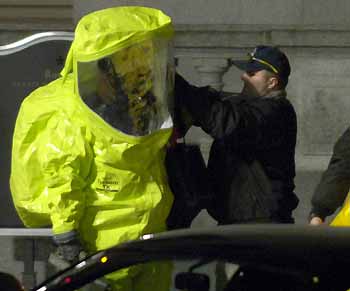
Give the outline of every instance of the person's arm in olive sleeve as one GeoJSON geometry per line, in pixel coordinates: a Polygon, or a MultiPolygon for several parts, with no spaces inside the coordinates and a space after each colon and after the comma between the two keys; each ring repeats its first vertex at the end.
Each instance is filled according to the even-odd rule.
{"type": "Polygon", "coordinates": [[[321,180],[316,189],[311,200],[312,208],[310,215],[310,221],[316,217],[319,218],[323,221],[328,216],[333,214],[343,203],[349,191],[350,185],[350,128],[345,131],[345,132],[338,140],[335,145],[333,150],[333,154],[327,169],[323,174],[321,180]]]}

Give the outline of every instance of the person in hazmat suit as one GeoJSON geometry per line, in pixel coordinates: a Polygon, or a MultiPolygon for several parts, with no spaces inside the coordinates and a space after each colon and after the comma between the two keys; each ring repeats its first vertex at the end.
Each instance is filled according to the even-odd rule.
{"type": "MultiPolygon", "coordinates": [[[[166,146],[172,133],[172,104],[174,69],[171,51],[171,41],[173,30],[170,18],[157,9],[138,7],[115,7],[94,12],[83,17],[76,27],[74,40],[69,51],[61,77],[47,85],[37,89],[26,98],[22,104],[17,118],[13,141],[12,166],[10,182],[15,207],[24,224],[29,227],[40,227],[51,224],[59,255],[71,262],[76,261],[81,250],[91,253],[129,240],[136,239],[145,234],[166,231],[166,220],[172,205],[173,197],[168,184],[164,163],[166,146]]],[[[136,266],[113,273],[107,278],[116,290],[166,290],[170,280],[170,263],[136,266]]]]}

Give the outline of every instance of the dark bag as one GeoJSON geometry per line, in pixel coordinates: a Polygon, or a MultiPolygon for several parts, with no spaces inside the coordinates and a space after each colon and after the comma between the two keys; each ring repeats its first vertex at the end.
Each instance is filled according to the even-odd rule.
{"type": "Polygon", "coordinates": [[[169,184],[174,196],[174,202],[170,213],[167,220],[168,229],[186,228],[190,226],[193,219],[197,216],[200,211],[206,207],[211,198],[209,190],[208,177],[207,168],[198,145],[178,143],[168,148],[166,158],[166,166],[169,184]]]}

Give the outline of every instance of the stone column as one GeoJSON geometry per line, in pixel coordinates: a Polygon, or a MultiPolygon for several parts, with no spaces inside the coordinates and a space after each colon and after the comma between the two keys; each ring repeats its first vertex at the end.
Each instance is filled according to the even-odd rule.
{"type": "Polygon", "coordinates": [[[215,89],[221,91],[224,85],[223,80],[223,75],[229,70],[230,64],[229,59],[223,58],[214,58],[202,57],[200,58],[193,58],[194,62],[195,69],[196,69],[200,77],[200,81],[201,85],[209,85],[215,89]]]}

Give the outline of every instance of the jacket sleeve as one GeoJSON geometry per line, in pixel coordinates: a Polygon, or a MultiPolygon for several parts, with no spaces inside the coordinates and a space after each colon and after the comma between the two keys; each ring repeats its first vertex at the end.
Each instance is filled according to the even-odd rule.
{"type": "Polygon", "coordinates": [[[334,147],[332,156],[327,169],[323,174],[320,182],[316,188],[311,201],[312,205],[311,214],[318,217],[324,218],[334,213],[343,203],[349,191],[350,185],[350,128],[348,128],[338,140],[334,147]]]}
{"type": "Polygon", "coordinates": [[[191,85],[179,75],[177,73],[175,81],[175,99],[178,105],[176,106],[184,106],[192,116],[194,125],[199,126],[207,133],[215,139],[229,139],[240,146],[247,146],[260,149],[265,148],[271,148],[275,145],[280,144],[283,140],[283,128],[281,120],[284,118],[276,106],[280,106],[275,101],[267,99],[258,98],[250,100],[245,99],[235,100],[235,98],[222,98],[219,92],[214,90],[209,87],[197,87],[191,85]]]}
{"type": "Polygon", "coordinates": [[[51,221],[54,234],[64,233],[77,229],[84,210],[85,204],[84,188],[86,184],[85,180],[89,173],[92,156],[90,147],[86,140],[86,132],[80,127],[72,123],[64,114],[57,112],[48,112],[33,116],[34,107],[29,104],[20,110],[16,125],[12,155],[11,188],[16,208],[26,226],[38,226],[45,222],[46,216],[51,221]]]}

